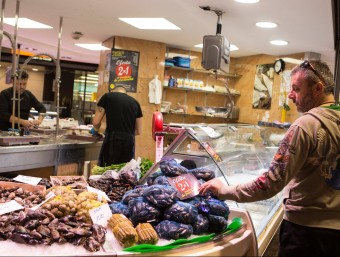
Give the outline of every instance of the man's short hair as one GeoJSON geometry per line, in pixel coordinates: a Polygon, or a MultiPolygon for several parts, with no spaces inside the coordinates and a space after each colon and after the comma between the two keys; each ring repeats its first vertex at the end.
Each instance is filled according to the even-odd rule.
{"type": "Polygon", "coordinates": [[[24,70],[17,70],[15,74],[12,75],[12,80],[14,80],[14,78],[19,79],[25,80],[29,78],[29,74],[24,70]]]}

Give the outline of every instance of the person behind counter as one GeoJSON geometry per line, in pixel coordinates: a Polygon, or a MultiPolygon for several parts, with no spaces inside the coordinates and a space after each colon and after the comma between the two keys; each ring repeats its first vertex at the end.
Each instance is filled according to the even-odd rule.
{"type": "Polygon", "coordinates": [[[286,133],[267,171],[253,181],[235,186],[226,186],[218,179],[214,179],[203,184],[200,188],[200,194],[210,191],[219,198],[233,200],[239,202],[252,202],[267,199],[277,194],[283,189],[283,199],[284,215],[280,230],[280,237],[279,256],[340,256],[340,136],[340,104],[335,104],[334,95],[334,82],[332,74],[327,65],[320,61],[305,61],[291,71],[291,90],[288,96],[295,104],[298,111],[304,114],[294,122],[286,133]]]}
{"type": "Polygon", "coordinates": [[[128,162],[135,157],[135,135],[140,135],[142,123],[142,112],[139,102],[132,97],[126,94],[126,89],[121,86],[116,86],[112,92],[105,93],[99,100],[93,121],[93,127],[90,132],[92,135],[97,135],[105,114],[106,114],[106,124],[105,137],[99,156],[98,163],[97,165],[102,167],[114,164],[119,164],[128,162]]]}
{"type": "Polygon", "coordinates": [[[61,103],[61,111],[59,115],[60,118],[67,118],[71,117],[71,103],[70,99],[66,96],[63,96],[61,103]]]}
{"type": "Polygon", "coordinates": [[[38,119],[28,120],[31,108],[33,108],[40,113],[46,113],[46,109],[42,103],[38,101],[36,97],[28,90],[26,90],[29,76],[26,71],[23,70],[18,72],[15,85],[14,84],[14,78],[12,78],[12,87],[3,90],[0,94],[0,130],[6,131],[12,128],[12,123],[14,120],[15,128],[18,129],[19,122],[22,127],[29,128],[33,126],[39,126],[45,117],[40,115],[38,119]],[[16,101],[15,109],[15,113],[13,116],[13,104],[12,100],[14,87],[16,92],[16,98],[20,98],[20,119],[18,112],[18,101],[16,101]]]}

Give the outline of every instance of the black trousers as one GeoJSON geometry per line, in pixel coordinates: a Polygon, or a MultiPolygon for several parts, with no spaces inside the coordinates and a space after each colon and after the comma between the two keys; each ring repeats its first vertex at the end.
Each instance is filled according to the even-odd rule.
{"type": "Polygon", "coordinates": [[[113,132],[106,134],[100,153],[98,161],[98,166],[104,167],[113,164],[118,164],[125,163],[130,161],[134,158],[135,148],[135,139],[133,135],[127,133],[119,132],[113,132]]]}
{"type": "Polygon", "coordinates": [[[293,257],[312,256],[310,257],[318,256],[323,257],[334,256],[340,257],[340,230],[321,228],[308,227],[295,224],[286,220],[283,220],[281,225],[280,232],[280,238],[279,257],[293,257]]]}

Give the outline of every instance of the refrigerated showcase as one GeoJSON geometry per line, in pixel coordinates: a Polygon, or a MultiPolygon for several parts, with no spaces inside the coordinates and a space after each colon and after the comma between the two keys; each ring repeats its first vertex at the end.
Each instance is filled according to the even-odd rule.
{"type": "MultiPolygon", "coordinates": [[[[227,185],[235,185],[253,180],[264,171],[268,169],[272,159],[276,152],[279,144],[285,134],[286,129],[275,127],[261,127],[256,125],[240,124],[218,124],[200,125],[194,124],[190,125],[178,124],[173,124],[174,126],[182,128],[179,133],[170,145],[164,151],[163,158],[173,158],[179,163],[185,160],[193,161],[198,168],[206,168],[215,172],[216,176],[227,185]]],[[[269,199],[250,203],[237,203],[233,201],[226,201],[228,206],[243,209],[249,212],[254,226],[258,242],[259,251],[259,255],[262,255],[274,234],[282,219],[282,192],[269,199]]],[[[146,177],[159,169],[157,162],[149,171],[146,177]]]]}

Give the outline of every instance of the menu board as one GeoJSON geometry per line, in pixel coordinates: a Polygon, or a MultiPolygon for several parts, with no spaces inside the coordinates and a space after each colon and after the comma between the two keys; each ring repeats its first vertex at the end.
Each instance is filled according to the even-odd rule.
{"type": "Polygon", "coordinates": [[[117,49],[112,49],[111,54],[110,68],[109,81],[109,90],[111,90],[118,86],[122,86],[129,92],[136,92],[137,90],[138,69],[139,65],[139,52],[125,50],[117,49]]]}

